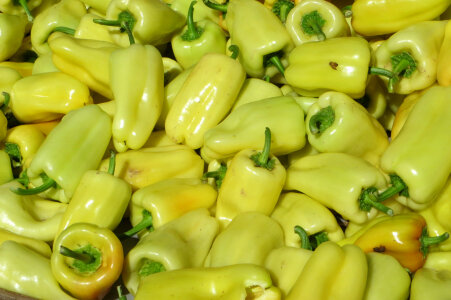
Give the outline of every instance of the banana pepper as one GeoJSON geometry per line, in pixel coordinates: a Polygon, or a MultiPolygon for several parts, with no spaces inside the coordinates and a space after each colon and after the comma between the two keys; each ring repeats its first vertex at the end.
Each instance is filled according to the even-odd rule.
{"type": "Polygon", "coordinates": [[[402,129],[396,139],[391,142],[381,158],[381,168],[393,177],[398,179],[399,185],[395,184],[379,197],[384,200],[397,193],[401,193],[397,200],[408,207],[416,210],[423,209],[431,204],[445,185],[451,171],[451,151],[447,149],[451,144],[451,139],[448,128],[451,128],[451,109],[449,102],[451,91],[451,87],[445,87],[435,86],[422,95],[411,111],[402,129]]]}
{"type": "Polygon", "coordinates": [[[53,72],[51,73],[43,73],[29,76],[19,80],[12,86],[10,107],[15,117],[20,121],[24,123],[33,123],[49,121],[58,119],[69,112],[93,103],[88,87],[84,84],[71,76],[60,72],[53,72]]]}
{"type": "Polygon", "coordinates": [[[360,224],[365,222],[369,219],[373,218],[379,209],[387,214],[393,215],[393,211],[378,201],[378,192],[387,187],[387,181],[385,176],[380,170],[361,158],[343,153],[322,153],[317,155],[307,156],[298,160],[287,169],[287,175],[284,190],[296,190],[304,193],[329,208],[333,209],[347,219],[353,222],[360,224]]]}
{"type": "Polygon", "coordinates": [[[341,247],[334,243],[329,241],[319,245],[308,260],[288,295],[285,300],[311,299],[358,300],[362,299],[365,291],[368,269],[365,254],[357,247],[352,245],[348,245],[341,247]]]}
{"type": "Polygon", "coordinates": [[[129,149],[138,149],[142,147],[149,137],[158,119],[162,108],[164,83],[162,58],[158,50],[153,45],[145,45],[135,44],[126,48],[117,50],[112,53],[110,59],[110,82],[113,93],[116,108],[113,120],[112,135],[115,147],[119,152],[123,152],[129,149]]]}
{"type": "Polygon", "coordinates": [[[388,146],[389,142],[388,137],[384,129],[377,120],[370,115],[364,108],[351,98],[345,94],[337,92],[328,92],[321,95],[318,100],[311,107],[308,112],[306,119],[306,127],[309,143],[320,152],[341,152],[361,157],[374,165],[378,166],[380,157],[388,146]]]}
{"type": "Polygon", "coordinates": [[[32,297],[40,299],[49,299],[76,300],[63,291],[53,276],[49,259],[39,253],[32,250],[25,246],[14,241],[6,241],[0,245],[0,268],[3,272],[0,272],[0,288],[15,292],[32,297]]]}
{"type": "Polygon", "coordinates": [[[445,270],[438,270],[423,268],[416,272],[413,278],[411,286],[410,295],[410,300],[438,300],[447,299],[451,293],[451,271],[445,270]]]}
{"type": "Polygon", "coordinates": [[[373,36],[397,32],[404,28],[419,22],[431,20],[437,17],[446,10],[451,3],[451,0],[431,0],[427,1],[417,0],[397,0],[393,1],[379,0],[356,0],[352,5],[352,26],[356,32],[365,36],[373,36]]]}
{"type": "Polygon", "coordinates": [[[423,89],[429,87],[436,81],[437,73],[437,61],[444,36],[447,21],[426,21],[417,23],[395,33],[378,47],[374,54],[377,67],[386,69],[391,71],[396,75],[390,78],[383,76],[381,78],[387,86],[389,91],[393,91],[398,94],[409,94],[414,91],[423,89]]]}
{"type": "MultiPolygon", "coordinates": [[[[25,34],[25,27],[27,23],[26,19],[21,16],[14,15],[10,15],[5,13],[0,13],[0,62],[10,58],[12,56],[13,56],[20,47],[25,34]]],[[[0,5],[0,11],[4,11],[1,8],[1,2],[0,5]]]]}
{"type": "Polygon", "coordinates": [[[165,127],[167,134],[177,143],[184,143],[194,149],[200,148],[203,144],[205,132],[209,129],[214,127],[225,117],[232,107],[234,102],[245,79],[245,71],[239,62],[223,54],[212,53],[208,53],[196,64],[186,79],[183,85],[173,101],[166,118],[165,127]]]}
{"type": "Polygon", "coordinates": [[[445,30],[443,42],[441,46],[437,62],[437,80],[439,84],[443,86],[447,86],[451,85],[451,68],[449,67],[451,63],[451,23],[448,19],[445,30]]]}
{"type": "Polygon", "coordinates": [[[345,17],[339,8],[332,3],[324,0],[304,0],[299,3],[289,12],[285,26],[296,46],[307,42],[316,41],[322,41],[328,38],[342,37],[350,35],[350,30],[345,18],[345,17]]]}
{"type": "Polygon", "coordinates": [[[425,219],[420,215],[412,213],[407,213],[394,216],[382,216],[374,219],[367,223],[364,227],[348,238],[337,242],[341,245],[352,244],[359,246],[365,253],[376,252],[390,255],[397,259],[402,266],[414,272],[422,267],[430,246],[436,244],[440,243],[448,239],[449,234],[445,233],[440,236],[429,237],[425,219]]]}
{"type": "Polygon", "coordinates": [[[85,223],[76,223],[65,229],[57,238],[54,243],[53,252],[51,258],[51,267],[53,275],[63,288],[79,299],[102,299],[107,293],[114,283],[120,276],[123,264],[123,251],[122,244],[112,231],[108,229],[85,223]]]}
{"type": "Polygon", "coordinates": [[[190,268],[159,273],[149,276],[142,280],[136,296],[135,300],[152,299],[166,300],[173,299],[198,300],[243,300],[247,299],[264,300],[281,300],[280,290],[276,287],[272,285],[271,277],[267,270],[262,267],[250,264],[238,264],[229,266],[213,268],[190,268]]]}
{"type": "Polygon", "coordinates": [[[89,105],[82,108],[72,111],[65,116],[61,121],[50,133],[39,148],[27,170],[27,174],[34,188],[16,190],[16,192],[23,194],[43,193],[50,198],[64,202],[69,202],[84,173],[89,170],[95,170],[99,165],[111,137],[111,121],[107,114],[95,105],[89,105]]]}
{"type": "Polygon", "coordinates": [[[138,290],[141,285],[142,279],[151,276],[155,273],[202,266],[213,241],[217,234],[219,226],[215,218],[211,217],[207,209],[201,208],[187,213],[180,217],[158,228],[154,231],[144,236],[134,248],[127,254],[122,277],[127,288],[135,296],[138,290]]]}

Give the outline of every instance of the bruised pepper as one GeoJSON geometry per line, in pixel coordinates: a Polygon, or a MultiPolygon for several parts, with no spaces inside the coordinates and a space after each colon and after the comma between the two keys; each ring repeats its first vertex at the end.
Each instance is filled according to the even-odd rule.
{"type": "Polygon", "coordinates": [[[117,151],[123,152],[129,149],[138,149],[142,147],[148,139],[156,123],[161,112],[164,94],[164,78],[163,65],[161,56],[158,50],[152,45],[147,45],[133,44],[126,48],[117,50],[112,53],[110,59],[110,83],[115,101],[115,112],[112,125],[112,135],[114,145],[117,151]]]}
{"type": "Polygon", "coordinates": [[[123,262],[123,251],[122,244],[112,231],[108,229],[85,223],[76,223],[67,228],[59,234],[54,243],[53,252],[51,258],[51,265],[53,276],[61,285],[66,290],[79,299],[100,299],[104,297],[117,279],[118,279],[121,273],[123,262]]]}
{"type": "Polygon", "coordinates": [[[219,190],[216,208],[216,218],[221,222],[221,226],[225,227],[231,222],[234,217],[243,212],[254,211],[261,213],[265,215],[270,215],[276,204],[283,187],[285,181],[286,173],[285,169],[276,157],[270,155],[271,139],[271,132],[269,128],[265,129],[265,140],[263,150],[259,151],[250,149],[244,149],[236,154],[228,167],[220,189],[219,190]]]}
{"type": "Polygon", "coordinates": [[[451,171],[451,137],[448,132],[451,127],[451,107],[449,103],[451,92],[451,87],[436,86],[431,88],[421,96],[411,111],[402,129],[394,140],[390,144],[381,158],[381,168],[391,176],[392,186],[379,196],[380,202],[399,193],[398,201],[412,209],[418,210],[423,209],[431,204],[445,185],[451,171]]]}

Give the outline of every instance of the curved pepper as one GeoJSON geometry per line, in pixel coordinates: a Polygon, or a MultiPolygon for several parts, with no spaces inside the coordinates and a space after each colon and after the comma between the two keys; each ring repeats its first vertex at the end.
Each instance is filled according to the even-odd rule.
{"type": "Polygon", "coordinates": [[[50,258],[52,252],[49,245],[44,241],[31,238],[15,234],[15,233],[2,229],[0,229],[0,245],[7,241],[13,241],[18,243],[38,253],[47,258],[50,258]]]}
{"type": "Polygon", "coordinates": [[[0,107],[5,103],[5,99],[6,99],[5,95],[7,94],[9,95],[12,88],[15,82],[22,78],[21,74],[16,70],[12,68],[0,66],[0,78],[3,78],[0,82],[0,107]]]}
{"type": "Polygon", "coordinates": [[[337,92],[328,92],[321,95],[315,103],[310,108],[306,117],[306,130],[309,142],[316,149],[321,152],[342,152],[360,157],[377,166],[381,157],[389,143],[388,137],[384,129],[377,120],[370,115],[364,108],[351,98],[345,94],[337,92]]]}
{"type": "Polygon", "coordinates": [[[392,141],[381,158],[381,167],[386,173],[398,176],[405,184],[390,189],[381,196],[386,199],[401,191],[401,195],[396,199],[403,204],[415,210],[423,209],[433,202],[445,185],[451,171],[451,157],[449,148],[451,144],[451,137],[448,130],[451,126],[451,107],[449,103],[451,92],[451,87],[443,87],[437,86],[429,89],[417,102],[410,113],[402,129],[396,139],[392,141]]]}
{"type": "Polygon", "coordinates": [[[350,35],[350,30],[345,18],[341,10],[331,3],[324,0],[303,0],[293,8],[288,15],[285,25],[287,30],[296,46],[307,42],[316,41],[322,41],[328,38],[342,37],[350,35]]]}
{"type": "Polygon", "coordinates": [[[232,107],[234,102],[245,79],[245,71],[239,62],[223,54],[209,53],[202,57],[198,63],[189,74],[180,90],[173,101],[166,118],[165,127],[167,134],[177,143],[184,143],[194,149],[200,148],[203,144],[204,140],[204,135],[207,130],[215,126],[225,117],[232,107]]]}
{"type": "MultiPolygon", "coordinates": [[[[21,16],[11,15],[4,13],[0,13],[0,62],[5,60],[13,56],[20,47],[25,34],[25,28],[27,24],[26,19],[21,16]]],[[[1,8],[1,2],[0,5],[0,11],[4,12],[1,8]]]]}
{"type": "Polygon", "coordinates": [[[167,272],[163,272],[149,276],[142,280],[135,299],[137,300],[152,299],[167,300],[171,299],[198,300],[243,300],[247,299],[264,300],[281,300],[280,290],[276,287],[272,285],[270,274],[262,267],[249,264],[239,264],[230,266],[214,268],[189,268],[167,272]]]}
{"type": "Polygon", "coordinates": [[[247,78],[244,82],[241,89],[231,110],[232,111],[245,104],[252,102],[269,98],[278,97],[284,96],[280,88],[276,85],[270,82],[261,79],[255,78],[247,78]]]}
{"type": "Polygon", "coordinates": [[[297,190],[311,197],[327,207],[333,209],[347,219],[360,224],[365,222],[369,219],[373,218],[376,213],[376,209],[381,210],[388,214],[392,215],[393,211],[381,203],[377,199],[378,191],[382,190],[387,187],[387,182],[385,176],[380,170],[361,158],[343,153],[323,153],[315,155],[306,156],[298,160],[287,169],[287,175],[284,190],[297,190]]]}
{"type": "Polygon", "coordinates": [[[4,67],[11,68],[17,71],[23,77],[30,76],[32,73],[33,63],[29,62],[20,62],[6,61],[2,61],[4,62],[0,62],[0,67],[4,67]]]}
{"type": "Polygon", "coordinates": [[[51,50],[50,52],[40,55],[35,61],[33,65],[32,74],[33,75],[39,74],[42,73],[56,72],[60,72],[60,71],[54,64],[52,59],[52,55],[51,50]]]}
{"type": "MultiPolygon", "coordinates": [[[[114,42],[109,32],[108,28],[102,25],[96,23],[92,20],[100,18],[95,14],[91,13],[87,13],[81,18],[79,23],[75,30],[74,37],[81,39],[89,39],[114,43],[114,42]]],[[[103,1],[91,1],[94,2],[100,3],[103,1]]],[[[88,1],[84,1],[85,3],[88,1]]]]}
{"type": "Polygon", "coordinates": [[[394,1],[378,0],[356,0],[352,5],[352,27],[359,33],[365,36],[373,36],[396,32],[416,23],[423,21],[431,20],[437,17],[446,10],[447,7],[451,4],[451,0],[430,0],[426,1],[418,0],[398,0],[394,1]]]}
{"type": "Polygon", "coordinates": [[[60,72],[53,72],[51,73],[43,73],[30,76],[18,80],[13,86],[11,92],[11,101],[10,106],[13,113],[17,120],[26,123],[33,123],[49,121],[58,119],[69,112],[93,103],[88,87],[84,84],[71,76],[60,72]],[[54,84],[58,81],[58,85],[54,84]]]}
{"type": "Polygon", "coordinates": [[[138,149],[142,147],[149,137],[157,121],[161,111],[164,96],[163,91],[164,84],[162,59],[158,50],[153,45],[146,45],[134,44],[126,48],[117,50],[112,53],[110,59],[110,82],[115,100],[115,112],[112,127],[112,135],[114,145],[118,152],[123,152],[129,149],[138,149]]]}
{"type": "Polygon", "coordinates": [[[119,277],[121,273],[123,262],[123,250],[122,245],[113,232],[108,229],[98,227],[95,225],[84,223],[76,223],[64,230],[57,238],[54,243],[53,252],[51,258],[51,266],[53,275],[63,288],[79,299],[99,299],[103,298],[114,283],[119,277]]]}
{"type": "Polygon", "coordinates": [[[25,246],[13,241],[7,241],[0,245],[0,268],[3,272],[0,272],[0,288],[16,292],[21,294],[40,299],[49,299],[76,300],[63,291],[53,276],[49,259],[39,253],[32,250],[25,246]]]}
{"type": "Polygon", "coordinates": [[[451,290],[451,271],[445,270],[436,270],[427,268],[423,268],[415,272],[412,282],[410,293],[410,300],[438,300],[445,299],[450,296],[451,290]]]}
{"type": "Polygon", "coordinates": [[[451,85],[451,68],[449,67],[451,63],[451,23],[448,19],[445,31],[444,38],[442,43],[437,61],[437,80],[439,84],[443,86],[447,86],[451,85]]]}
{"type": "Polygon", "coordinates": [[[0,150],[0,185],[1,185],[10,181],[14,179],[13,174],[10,157],[7,152],[3,151],[5,150],[0,150]]]}
{"type": "Polygon", "coordinates": [[[217,221],[210,214],[206,208],[201,208],[187,213],[180,217],[158,228],[154,231],[144,236],[132,250],[126,255],[124,268],[122,276],[127,289],[135,296],[141,280],[156,273],[161,272],[202,266],[210,248],[212,243],[218,232],[219,227],[217,221]]]}

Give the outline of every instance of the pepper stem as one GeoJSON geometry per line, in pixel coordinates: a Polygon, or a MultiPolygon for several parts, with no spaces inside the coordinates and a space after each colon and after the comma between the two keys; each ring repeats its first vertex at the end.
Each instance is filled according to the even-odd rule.
{"type": "Polygon", "coordinates": [[[282,75],[284,75],[285,69],[278,55],[274,54],[276,55],[271,56],[268,60],[268,62],[274,65],[282,75]]]}
{"type": "Polygon", "coordinates": [[[231,56],[229,56],[233,59],[237,59],[239,54],[239,47],[236,45],[230,45],[228,49],[232,52],[231,56]]]}
{"type": "Polygon", "coordinates": [[[430,246],[438,244],[443,242],[449,238],[449,234],[450,233],[446,232],[439,236],[430,237],[428,234],[427,227],[423,227],[422,234],[419,240],[420,240],[420,245],[421,243],[420,249],[423,254],[423,257],[426,257],[427,254],[430,246]]]}
{"type": "Polygon", "coordinates": [[[335,114],[333,109],[331,105],[321,109],[315,114],[310,118],[309,125],[310,132],[313,134],[321,134],[334,123],[335,119],[335,114]]]}
{"type": "Polygon", "coordinates": [[[52,32],[60,32],[73,36],[75,35],[76,30],[68,27],[60,26],[56,26],[58,27],[53,28],[52,32]]]}
{"type": "Polygon", "coordinates": [[[4,101],[0,108],[1,108],[4,113],[7,107],[8,108],[10,101],[10,94],[7,92],[2,92],[2,94],[4,97],[4,101]]]}
{"type": "Polygon", "coordinates": [[[373,207],[380,211],[381,211],[390,216],[391,216],[395,215],[392,209],[384,205],[378,200],[377,193],[378,192],[376,188],[372,187],[371,187],[362,191],[359,198],[359,206],[361,210],[366,211],[370,211],[371,207],[373,207]]]}
{"type": "Polygon", "coordinates": [[[319,12],[316,10],[304,15],[301,20],[301,27],[305,34],[310,35],[315,35],[317,36],[319,41],[324,41],[326,38],[326,36],[322,30],[322,29],[326,22],[319,13],[319,12]]]}
{"type": "Polygon", "coordinates": [[[203,3],[208,7],[212,9],[217,10],[224,13],[227,13],[228,5],[228,3],[222,4],[215,3],[208,0],[203,0],[203,3]]]}
{"type": "Polygon", "coordinates": [[[142,213],[142,220],[135,226],[129,230],[123,233],[118,236],[121,240],[128,238],[147,228],[151,227],[153,224],[153,219],[151,213],[147,210],[143,210],[142,213]]]}
{"type": "Polygon", "coordinates": [[[264,147],[262,151],[263,152],[258,152],[250,157],[254,162],[257,167],[267,168],[265,169],[271,170],[274,168],[275,160],[273,159],[269,160],[270,151],[271,143],[271,132],[270,130],[267,126],[265,129],[265,138],[264,147]]]}
{"type": "Polygon", "coordinates": [[[127,300],[126,296],[122,294],[122,290],[120,285],[118,285],[117,288],[118,300],[127,300]]]}
{"type": "Polygon", "coordinates": [[[70,257],[83,262],[87,264],[91,263],[96,259],[91,255],[86,253],[82,253],[76,252],[66,247],[62,246],[60,246],[60,254],[67,257],[70,257]]]}
{"type": "Polygon", "coordinates": [[[116,154],[114,150],[110,150],[110,156],[108,172],[110,175],[114,175],[116,162],[116,154]]]}
{"type": "Polygon", "coordinates": [[[352,17],[352,5],[348,5],[344,6],[341,10],[343,14],[345,17],[346,18],[352,17]]]}
{"type": "Polygon", "coordinates": [[[297,225],[294,228],[294,232],[299,235],[301,242],[301,248],[304,249],[308,250],[312,250],[312,247],[310,243],[309,237],[307,233],[301,226],[297,225]]]}
{"type": "Polygon", "coordinates": [[[107,26],[111,26],[120,27],[120,31],[122,32],[126,32],[128,36],[130,44],[135,44],[135,42],[134,37],[132,32],[136,21],[132,14],[130,12],[126,11],[122,11],[118,16],[118,20],[93,19],[94,23],[103,25],[107,26]]]}
{"type": "Polygon", "coordinates": [[[387,188],[385,191],[378,195],[378,202],[381,202],[387,199],[388,199],[398,193],[403,196],[407,197],[409,196],[408,191],[408,187],[398,175],[391,174],[390,176],[391,186],[392,187],[387,188]]]}
{"type": "Polygon", "coordinates": [[[194,21],[193,15],[194,11],[194,5],[198,2],[196,1],[192,1],[189,7],[187,18],[187,30],[181,35],[181,39],[185,41],[193,41],[199,39],[201,36],[203,31],[202,29],[197,27],[194,21]]]}
{"type": "Polygon", "coordinates": [[[203,176],[203,178],[204,180],[208,178],[214,178],[215,180],[216,185],[218,189],[221,187],[223,179],[224,179],[227,170],[227,166],[221,164],[220,168],[218,170],[214,171],[206,172],[203,176]]]}
{"type": "Polygon", "coordinates": [[[23,7],[24,10],[27,16],[29,22],[33,22],[34,21],[34,17],[32,15],[30,10],[28,6],[27,0],[16,0],[18,1],[13,1],[17,4],[18,4],[23,7]]]}
{"type": "Polygon", "coordinates": [[[56,186],[56,182],[52,179],[48,177],[45,173],[43,173],[39,176],[41,177],[43,182],[40,186],[28,189],[16,188],[10,188],[11,191],[19,195],[33,195],[41,193],[51,188],[56,186]]]}

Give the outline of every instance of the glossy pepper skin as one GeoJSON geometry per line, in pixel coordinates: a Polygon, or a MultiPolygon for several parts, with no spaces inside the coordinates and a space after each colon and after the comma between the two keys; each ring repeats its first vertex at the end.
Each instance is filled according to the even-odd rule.
{"type": "Polygon", "coordinates": [[[284,242],[283,235],[283,231],[279,224],[273,219],[259,212],[244,212],[237,215],[227,227],[217,236],[212,245],[204,265],[207,267],[218,267],[239,264],[243,264],[250,263],[258,265],[263,265],[266,257],[271,250],[283,246],[284,242]]]}
{"type": "Polygon", "coordinates": [[[20,62],[6,61],[2,61],[4,62],[0,62],[0,67],[4,67],[11,68],[19,72],[19,74],[23,77],[30,76],[32,73],[33,63],[29,62],[20,62]]]}
{"type": "Polygon", "coordinates": [[[214,159],[221,159],[230,158],[239,152],[245,149],[259,149],[264,143],[264,135],[262,134],[266,127],[270,128],[272,137],[271,144],[271,154],[278,156],[293,152],[302,148],[305,144],[306,140],[305,136],[304,113],[302,109],[292,97],[275,97],[244,104],[233,111],[219,124],[206,132],[204,136],[204,144],[201,150],[202,157],[208,162],[214,159]]]}
{"type": "Polygon", "coordinates": [[[2,229],[0,229],[0,245],[7,241],[13,241],[18,243],[38,253],[47,258],[50,258],[52,252],[49,245],[46,242],[39,240],[15,234],[15,233],[2,229]]]}
{"type": "Polygon", "coordinates": [[[451,144],[448,128],[451,128],[451,108],[449,104],[451,92],[451,87],[443,87],[437,86],[429,89],[417,102],[410,113],[402,129],[396,139],[391,142],[381,158],[381,168],[389,174],[396,174],[404,181],[408,188],[408,198],[405,193],[397,198],[399,202],[415,210],[423,209],[432,203],[446,183],[451,169],[451,159],[448,148],[451,144]]]}
{"type": "Polygon", "coordinates": [[[320,152],[339,152],[351,154],[363,158],[375,166],[379,164],[380,157],[388,146],[389,142],[388,137],[384,129],[377,120],[370,115],[364,108],[354,100],[345,94],[337,92],[328,92],[321,95],[315,103],[310,108],[306,117],[306,130],[309,142],[312,146],[320,152]]]}
{"type": "Polygon", "coordinates": [[[400,80],[394,82],[386,77],[381,76],[381,78],[386,84],[390,90],[390,86],[393,85],[393,92],[400,94],[409,94],[414,91],[423,89],[429,87],[436,81],[437,71],[437,61],[444,36],[447,21],[426,21],[417,23],[395,33],[378,47],[374,54],[377,67],[387,69],[397,74],[400,80]],[[396,57],[403,57],[406,55],[410,56],[409,60],[413,60],[404,70],[400,67],[404,62],[397,63],[396,57]]]}
{"type": "Polygon", "coordinates": [[[350,35],[350,30],[344,15],[339,8],[332,3],[324,0],[307,0],[299,3],[289,12],[285,26],[296,46],[307,42],[322,41],[328,38],[342,37],[350,35]]]}
{"type": "Polygon", "coordinates": [[[22,78],[21,74],[16,70],[12,68],[8,67],[4,67],[0,66],[0,78],[1,76],[2,80],[0,83],[0,89],[2,93],[0,93],[0,103],[3,104],[5,100],[5,94],[3,94],[3,92],[10,94],[11,89],[15,82],[22,78]]]}
{"type": "Polygon", "coordinates": [[[176,96],[166,118],[165,125],[165,129],[168,135],[177,143],[184,143],[194,149],[200,148],[203,144],[204,135],[207,130],[215,126],[225,117],[232,107],[234,102],[245,79],[245,71],[239,62],[223,54],[210,53],[203,56],[202,58],[189,74],[180,90],[176,96]]]}
{"type": "Polygon", "coordinates": [[[366,257],[362,250],[355,246],[351,245],[341,247],[334,243],[329,241],[319,245],[305,265],[295,284],[285,299],[287,300],[308,299],[316,299],[321,300],[325,299],[344,300],[357,300],[362,299],[365,290],[367,273],[367,268],[366,257]]]}
{"type": "Polygon", "coordinates": [[[164,272],[168,271],[202,266],[214,239],[218,233],[219,227],[215,218],[211,216],[206,208],[201,208],[187,213],[180,217],[160,227],[144,236],[134,248],[127,254],[122,277],[127,288],[133,295],[136,295],[141,280],[158,272],[164,272]]]}
{"type": "MultiPolygon", "coordinates": [[[[121,178],[130,183],[134,191],[162,180],[172,178],[201,178],[203,173],[204,163],[202,159],[193,150],[186,146],[182,145],[175,145],[173,146],[165,146],[149,148],[143,148],[139,150],[129,150],[125,152],[117,154],[116,159],[116,163],[115,176],[121,178]]],[[[108,160],[104,160],[98,170],[106,171],[108,168],[108,160]]]]}
{"type": "Polygon", "coordinates": [[[67,206],[61,203],[44,199],[35,195],[27,196],[16,195],[9,189],[23,187],[16,181],[12,181],[0,186],[1,195],[0,200],[1,209],[0,220],[0,228],[7,230],[19,235],[44,241],[51,241],[55,238],[57,227],[61,220],[63,214],[67,206]]]}
{"type": "Polygon", "coordinates": [[[285,72],[285,78],[298,94],[305,96],[319,96],[325,92],[331,90],[341,92],[347,94],[353,98],[361,98],[364,94],[368,73],[368,69],[370,62],[370,49],[367,41],[359,37],[339,37],[341,38],[328,39],[320,43],[305,43],[298,46],[290,53],[288,58],[289,64],[285,72]]]}
{"type": "Polygon", "coordinates": [[[451,292],[451,271],[445,270],[437,270],[426,268],[422,268],[417,271],[414,276],[412,282],[410,293],[410,300],[436,300],[447,299],[451,292]]]}
{"type": "Polygon", "coordinates": [[[359,33],[365,36],[373,36],[396,32],[404,28],[419,22],[431,20],[443,13],[451,3],[449,0],[430,0],[432,1],[404,0],[389,1],[381,0],[356,0],[352,5],[352,27],[359,33]]]}
{"type": "Polygon", "coordinates": [[[226,22],[232,44],[236,45],[240,48],[240,53],[238,57],[246,72],[250,77],[262,78],[267,72],[266,58],[275,54],[279,55],[282,52],[286,54],[290,52],[294,46],[290,37],[279,18],[269,10],[261,2],[250,0],[231,0],[228,4],[226,22]]]}
{"type": "MultiPolygon", "coordinates": [[[[74,37],[80,39],[89,39],[103,41],[107,42],[114,43],[112,38],[107,27],[96,23],[92,20],[100,18],[100,16],[93,13],[87,13],[81,18],[79,23],[74,33],[74,37]]],[[[100,3],[103,1],[91,1],[94,2],[100,3]]],[[[85,3],[88,1],[84,1],[85,3]]]]}
{"type": "Polygon", "coordinates": [[[49,41],[49,46],[53,52],[52,59],[56,67],[63,72],[76,78],[87,85],[91,89],[104,96],[110,99],[114,98],[110,86],[110,53],[119,48],[114,44],[108,42],[84,39],[79,39],[66,35],[54,35],[49,41]]]}
{"type": "Polygon", "coordinates": [[[451,272],[451,254],[450,250],[445,252],[432,252],[428,254],[426,261],[423,267],[426,268],[438,270],[447,270],[451,272]]]}
{"type": "Polygon", "coordinates": [[[129,149],[138,149],[142,147],[149,137],[156,123],[161,112],[164,93],[163,65],[161,56],[158,50],[152,45],[146,45],[134,44],[126,48],[117,50],[112,53],[110,59],[110,83],[115,101],[116,108],[113,120],[112,130],[113,142],[117,151],[123,152],[129,149]]]}
{"type": "Polygon", "coordinates": [[[451,85],[451,68],[449,67],[451,63],[451,22],[448,21],[445,30],[444,38],[440,50],[437,62],[437,80],[439,84],[443,86],[447,86],[451,85]]]}
{"type": "Polygon", "coordinates": [[[11,161],[9,156],[4,150],[0,150],[0,185],[1,185],[10,181],[14,179],[11,165],[11,161]]]}
{"type": "Polygon", "coordinates": [[[67,114],[57,126],[52,130],[38,150],[27,170],[27,174],[34,186],[38,186],[42,183],[41,174],[44,173],[58,184],[57,188],[53,187],[43,193],[47,196],[66,203],[71,199],[79,182],[84,173],[89,170],[95,170],[99,165],[111,137],[111,121],[107,114],[95,105],[89,105],[73,111],[67,114]]]}
{"type": "MultiPolygon", "coordinates": [[[[27,21],[23,16],[11,15],[4,13],[0,13],[0,62],[6,60],[15,54],[20,47],[25,33],[25,26],[27,25],[27,21]]],[[[1,2],[0,5],[1,8],[1,2]]]]}
{"type": "Polygon", "coordinates": [[[232,111],[245,104],[268,98],[279,97],[284,95],[281,89],[276,85],[272,83],[262,79],[254,78],[247,78],[242,86],[242,87],[231,110],[232,111]]]}
{"type": "Polygon", "coordinates": [[[85,223],[78,223],[72,225],[63,231],[57,238],[54,244],[54,249],[51,258],[51,266],[53,275],[58,282],[69,292],[78,299],[96,299],[103,298],[110,288],[119,277],[121,273],[123,262],[123,253],[122,244],[112,231],[108,229],[85,223]],[[75,258],[65,256],[61,252],[61,247],[67,248],[80,254],[86,254],[90,256],[91,261],[87,263],[75,258]]]}
{"type": "Polygon", "coordinates": [[[420,215],[412,213],[407,213],[390,217],[388,216],[381,216],[369,222],[360,230],[348,238],[339,242],[340,245],[351,244],[359,246],[365,253],[374,252],[382,253],[393,256],[403,267],[407,268],[412,272],[414,272],[423,266],[428,250],[429,245],[446,240],[449,234],[442,235],[441,237],[435,237],[430,241],[428,240],[425,219],[420,215]]]}
{"type": "Polygon", "coordinates": [[[250,264],[239,264],[229,266],[213,268],[190,268],[159,273],[149,276],[142,280],[135,299],[157,299],[164,300],[175,299],[196,300],[244,300],[249,297],[256,300],[281,300],[280,290],[276,287],[272,285],[271,277],[267,270],[262,267],[250,264]],[[204,283],[199,286],[199,282],[204,283]]]}
{"type": "Polygon", "coordinates": [[[344,238],[343,232],[332,213],[324,206],[318,202],[304,194],[290,192],[281,195],[275,208],[271,215],[272,218],[279,222],[284,231],[285,245],[290,247],[294,247],[298,248],[302,246],[299,235],[294,232],[294,227],[297,225],[301,226],[306,231],[309,236],[320,233],[326,233],[328,240],[338,241],[344,238]]]}
{"type": "Polygon", "coordinates": [[[60,27],[61,26],[76,29],[82,16],[86,14],[86,9],[84,3],[78,0],[63,0],[45,10],[35,18],[31,31],[31,40],[34,51],[41,55],[49,52],[50,50],[47,40],[56,27],[60,27]]]}
{"type": "Polygon", "coordinates": [[[7,290],[16,292],[21,294],[40,299],[49,299],[76,300],[63,291],[53,276],[49,259],[39,253],[32,250],[25,246],[14,241],[10,240],[5,242],[0,245],[0,268],[3,272],[0,272],[0,287],[7,290]]]}
{"type": "Polygon", "coordinates": [[[52,54],[53,53],[49,52],[48,53],[41,55],[35,60],[34,65],[33,63],[32,75],[40,74],[41,73],[56,72],[60,72],[53,63],[52,58],[52,54]]]}
{"type": "MultiPolygon", "coordinates": [[[[361,158],[343,153],[322,153],[316,155],[306,156],[297,160],[287,170],[287,175],[284,190],[297,190],[311,197],[327,207],[333,209],[342,215],[344,218],[356,223],[361,224],[374,217],[377,211],[374,206],[380,207],[371,195],[387,187],[387,180],[384,174],[380,170],[361,158]]],[[[385,210],[386,213],[393,213],[390,210],[382,207],[377,209],[385,210]]]]}
{"type": "Polygon", "coordinates": [[[11,92],[11,100],[10,107],[15,117],[20,121],[24,123],[34,123],[50,121],[58,119],[69,112],[93,103],[88,87],[84,84],[71,76],[60,72],[53,72],[51,73],[43,73],[30,76],[18,80],[13,86],[11,92]],[[58,85],[54,84],[58,81],[58,85]]]}

